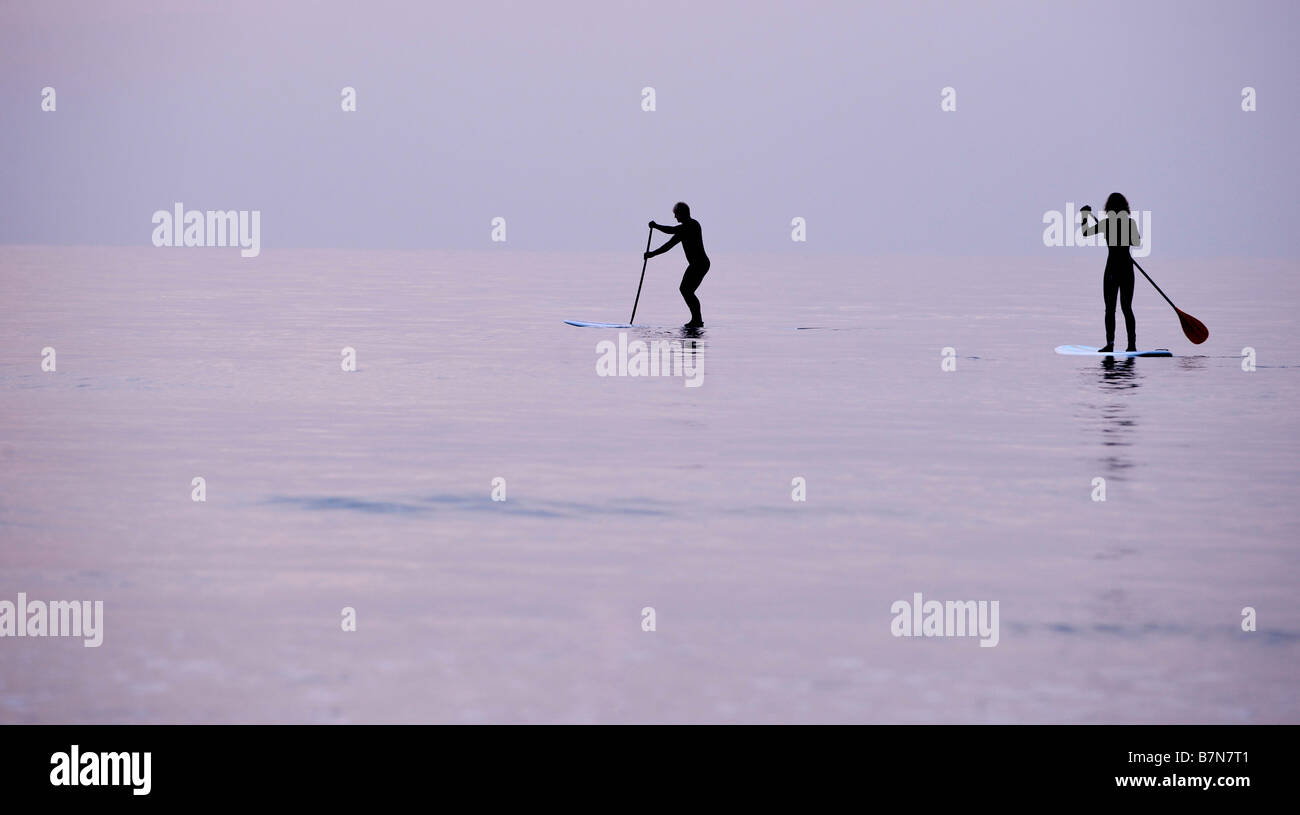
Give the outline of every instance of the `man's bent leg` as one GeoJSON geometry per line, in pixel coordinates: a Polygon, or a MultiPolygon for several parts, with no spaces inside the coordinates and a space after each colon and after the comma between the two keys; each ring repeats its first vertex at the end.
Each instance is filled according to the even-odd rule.
{"type": "Polygon", "coordinates": [[[700,302],[695,293],[707,272],[707,268],[702,271],[693,266],[688,266],[683,276],[679,289],[691,313],[691,324],[703,325],[700,302]]]}

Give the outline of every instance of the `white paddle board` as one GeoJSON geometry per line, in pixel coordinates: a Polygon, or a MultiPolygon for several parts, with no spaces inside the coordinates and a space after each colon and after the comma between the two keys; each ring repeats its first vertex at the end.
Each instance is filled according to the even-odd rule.
{"type": "Polygon", "coordinates": [[[612,328],[628,328],[635,327],[631,324],[621,324],[598,322],[592,322],[569,320],[563,321],[567,324],[579,327],[612,328]]]}
{"type": "Polygon", "coordinates": [[[1078,345],[1062,345],[1055,348],[1056,354],[1080,356],[1117,357],[1173,357],[1172,353],[1167,349],[1157,349],[1134,351],[1123,351],[1103,352],[1094,347],[1078,345]]]}

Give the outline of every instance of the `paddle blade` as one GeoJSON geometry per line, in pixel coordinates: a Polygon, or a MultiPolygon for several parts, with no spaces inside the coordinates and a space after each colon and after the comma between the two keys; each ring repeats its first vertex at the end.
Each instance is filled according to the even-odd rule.
{"type": "Polygon", "coordinates": [[[1199,320],[1177,309],[1175,309],[1186,337],[1194,344],[1200,344],[1205,342],[1208,338],[1209,332],[1206,326],[1199,320]]]}

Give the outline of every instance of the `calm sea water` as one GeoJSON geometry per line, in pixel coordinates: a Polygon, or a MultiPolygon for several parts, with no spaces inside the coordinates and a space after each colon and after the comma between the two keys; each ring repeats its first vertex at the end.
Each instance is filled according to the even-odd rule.
{"type": "MultiPolygon", "coordinates": [[[[1211,328],[1208,344],[1188,345],[1171,311],[1140,278],[1136,303],[1140,345],[1170,347],[1177,357],[1116,363],[1054,355],[1054,345],[1102,343],[1101,252],[1034,260],[718,255],[700,292],[708,327],[698,339],[702,379],[597,377],[597,343],[619,332],[567,327],[561,320],[625,321],[636,289],[639,255],[266,250],[252,261],[231,250],[0,247],[0,599],[104,600],[106,633],[99,649],[71,639],[0,639],[0,722],[1300,722],[1300,500],[1298,264],[1279,261],[1143,261],[1170,295],[1211,328]],[[1001,641],[990,649],[969,638],[893,638],[891,604],[919,593],[936,600],[998,600],[1001,641]],[[340,631],[342,608],[356,609],[357,631],[340,631]],[[358,371],[341,371],[342,348],[355,348],[358,371]],[[57,372],[40,371],[44,347],[56,349],[57,372]],[[1256,609],[1258,631],[1241,631],[1243,608],[1256,609]],[[206,479],[206,502],[191,501],[194,477],[206,479]],[[654,607],[657,631],[642,631],[642,608],[654,607]],[[805,478],[807,501],[792,501],[792,479],[805,478]],[[1256,349],[1257,370],[1242,371],[1245,346],[1256,349]],[[943,348],[955,349],[956,371],[941,370],[943,348]],[[490,499],[494,478],[505,479],[506,501],[490,499]],[[1106,479],[1106,502],[1094,501],[1094,478],[1106,479]]],[[[688,317],[676,291],[682,263],[672,255],[651,261],[637,322],[672,327],[688,317]]],[[[674,328],[645,328],[628,339],[681,338],[674,328]]]]}

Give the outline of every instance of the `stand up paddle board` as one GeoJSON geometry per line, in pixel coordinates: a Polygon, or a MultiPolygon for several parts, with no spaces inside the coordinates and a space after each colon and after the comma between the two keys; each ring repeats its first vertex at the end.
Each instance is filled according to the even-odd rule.
{"type": "Polygon", "coordinates": [[[1124,351],[1102,352],[1093,347],[1078,345],[1062,345],[1055,348],[1056,354],[1067,355],[1127,358],[1134,357],[1173,357],[1172,353],[1167,349],[1157,349],[1137,351],[1124,351]]]}
{"type": "Polygon", "coordinates": [[[630,328],[635,327],[631,324],[621,324],[598,322],[592,322],[569,320],[563,321],[567,324],[579,327],[612,328],[630,328]]]}

